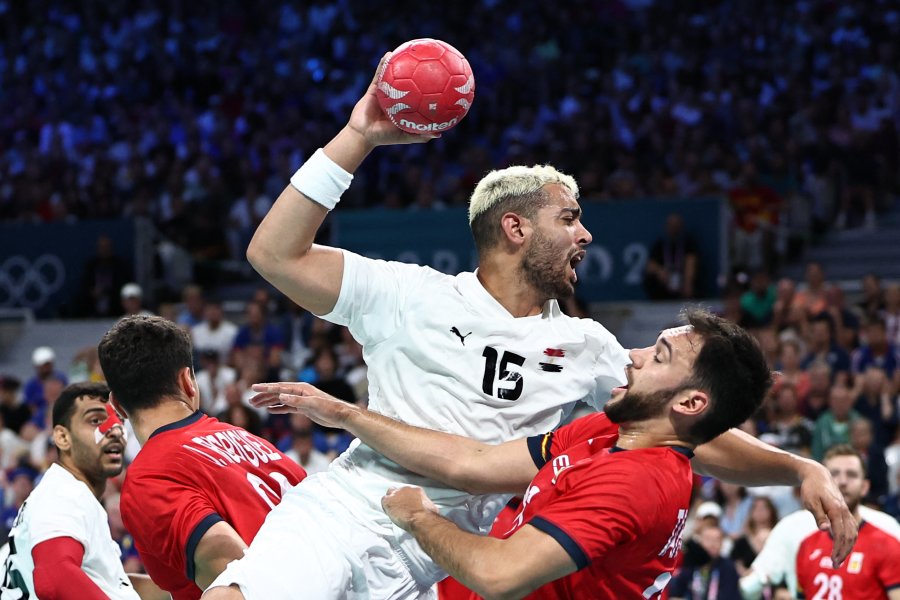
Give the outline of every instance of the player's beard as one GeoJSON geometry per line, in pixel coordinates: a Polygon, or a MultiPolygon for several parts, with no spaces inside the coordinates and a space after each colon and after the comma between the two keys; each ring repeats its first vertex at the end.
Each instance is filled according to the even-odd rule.
{"type": "Polygon", "coordinates": [[[574,287],[567,277],[568,261],[562,262],[559,249],[554,246],[553,240],[543,235],[540,229],[535,229],[531,242],[524,255],[521,267],[526,281],[547,299],[568,298],[574,294],[574,287]]]}
{"type": "Polygon", "coordinates": [[[661,416],[672,397],[680,391],[682,387],[670,388],[650,393],[644,393],[628,391],[618,401],[610,402],[605,406],[604,411],[611,422],[618,424],[629,422],[644,421],[661,416]]]}

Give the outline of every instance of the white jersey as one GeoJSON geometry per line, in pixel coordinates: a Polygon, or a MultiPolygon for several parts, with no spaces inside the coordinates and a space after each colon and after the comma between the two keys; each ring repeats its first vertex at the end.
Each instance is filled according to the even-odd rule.
{"type": "MultiPolygon", "coordinates": [[[[772,530],[762,549],[751,565],[752,573],[741,580],[741,588],[747,598],[758,598],[762,587],[767,583],[776,583],[783,582],[787,585],[792,597],[797,597],[796,556],[800,545],[806,538],[817,530],[817,524],[811,512],[801,509],[781,519],[772,530]]],[[[860,505],[859,510],[862,519],[900,540],[900,523],[889,514],[860,505]]]]}
{"type": "MultiPolygon", "coordinates": [[[[608,399],[612,389],[625,383],[624,367],[631,361],[613,335],[595,321],[564,316],[555,300],[548,301],[539,315],[515,318],[482,287],[475,273],[467,272],[452,277],[427,267],[371,260],[344,250],[344,271],[340,295],[333,311],[322,318],[346,326],[362,345],[369,376],[369,409],[412,425],[453,433],[493,444],[555,430],[580,400],[599,410],[608,399]]],[[[395,542],[419,581],[439,580],[443,575],[409,535],[392,525],[381,509],[381,499],[388,487],[404,484],[421,485],[443,514],[467,530],[485,533],[508,497],[493,495],[473,497],[403,469],[356,440],[347,452],[334,461],[323,482],[347,503],[347,510],[375,530],[400,538],[395,542]]]]}
{"type": "Polygon", "coordinates": [[[140,600],[122,566],[120,548],[112,538],[106,512],[86,484],[76,478],[68,471],[57,464],[53,464],[21,507],[10,534],[9,555],[6,560],[4,578],[0,598],[35,598],[33,575],[34,565],[31,550],[40,543],[59,537],[71,537],[84,546],[84,557],[81,567],[85,574],[110,598],[117,600],[140,600]]]}

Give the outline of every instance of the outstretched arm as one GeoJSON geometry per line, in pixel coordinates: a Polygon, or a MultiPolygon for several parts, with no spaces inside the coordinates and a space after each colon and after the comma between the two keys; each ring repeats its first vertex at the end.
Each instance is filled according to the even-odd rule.
{"type": "Polygon", "coordinates": [[[837,486],[824,466],[816,462],[776,448],[759,440],[740,430],[732,429],[711,441],[696,448],[693,463],[695,471],[726,481],[747,486],[784,485],[801,487],[801,498],[806,509],[812,512],[820,529],[830,531],[834,540],[832,559],[836,565],[842,563],[852,548],[857,536],[857,526],[837,486]]]}
{"type": "Polygon", "coordinates": [[[460,529],[452,522],[440,516],[437,509],[419,487],[391,489],[382,501],[382,507],[396,525],[412,533],[425,552],[453,577],[484,598],[491,599],[521,598],[544,584],[576,571],[577,566],[571,557],[554,538],[527,523],[506,540],[472,534],[460,529]]]}
{"type": "Polygon", "coordinates": [[[472,494],[497,492],[522,493],[539,470],[532,459],[525,438],[497,445],[487,444],[461,436],[415,427],[334,398],[306,383],[271,383],[253,385],[253,390],[259,393],[249,401],[254,407],[264,407],[273,413],[301,412],[319,424],[346,429],[362,441],[393,461],[410,470],[472,494]]]}
{"type": "Polygon", "coordinates": [[[379,107],[376,92],[377,76],[389,55],[385,54],[366,92],[353,109],[349,122],[324,148],[324,157],[314,156],[304,167],[304,176],[293,180],[283,191],[259,226],[247,250],[248,261],[269,282],[299,305],[316,314],[324,314],[331,311],[337,301],[343,273],[343,257],[338,249],[313,244],[315,236],[329,210],[349,184],[352,176],[365,158],[377,145],[421,143],[439,136],[430,134],[416,135],[406,133],[395,127],[379,107]]]}

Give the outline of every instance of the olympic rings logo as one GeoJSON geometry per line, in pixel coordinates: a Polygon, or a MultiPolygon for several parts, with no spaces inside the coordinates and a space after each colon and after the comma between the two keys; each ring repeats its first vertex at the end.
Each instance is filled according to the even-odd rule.
{"type": "Polygon", "coordinates": [[[66,280],[66,268],[59,256],[44,253],[32,262],[25,256],[17,255],[7,258],[0,266],[0,307],[20,307],[39,309],[46,305],[52,295],[61,289],[66,280]]]}

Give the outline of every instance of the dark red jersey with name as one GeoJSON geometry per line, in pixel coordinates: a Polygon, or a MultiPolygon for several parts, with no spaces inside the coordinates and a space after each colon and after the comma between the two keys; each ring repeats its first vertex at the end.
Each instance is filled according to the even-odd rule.
{"type": "Polygon", "coordinates": [[[196,412],[187,418],[160,428],[151,436],[128,468],[121,498],[121,513],[124,524],[133,537],[148,574],[162,588],[170,592],[175,600],[197,600],[202,592],[194,582],[193,554],[203,534],[217,522],[224,521],[231,525],[249,546],[269,511],[280,501],[284,491],[300,482],[307,475],[303,469],[280,452],[269,442],[240,428],[196,412]]]}

